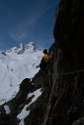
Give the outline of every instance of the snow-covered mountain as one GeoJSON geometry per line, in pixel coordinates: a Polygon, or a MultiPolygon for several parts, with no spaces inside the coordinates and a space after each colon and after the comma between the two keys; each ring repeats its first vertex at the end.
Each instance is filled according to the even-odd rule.
{"type": "Polygon", "coordinates": [[[23,79],[28,78],[33,78],[35,74],[39,71],[39,70],[40,69],[35,67],[40,63],[40,61],[43,55],[42,51],[37,48],[34,44],[33,42],[29,42],[28,44],[21,44],[17,47],[14,47],[9,50],[0,53],[0,104],[2,104],[6,101],[11,100],[14,96],[15,98],[15,96],[19,90],[19,86],[18,86],[21,82],[23,79]]]}

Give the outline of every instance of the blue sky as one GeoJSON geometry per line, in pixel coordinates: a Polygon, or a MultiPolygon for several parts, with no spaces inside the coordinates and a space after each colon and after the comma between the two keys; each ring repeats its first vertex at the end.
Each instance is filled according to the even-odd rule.
{"type": "Polygon", "coordinates": [[[49,48],[54,41],[53,35],[53,31],[55,20],[56,6],[58,5],[59,1],[60,0],[0,0],[0,51],[9,49],[12,47],[17,46],[21,43],[24,43],[33,42],[40,48],[49,48]]]}

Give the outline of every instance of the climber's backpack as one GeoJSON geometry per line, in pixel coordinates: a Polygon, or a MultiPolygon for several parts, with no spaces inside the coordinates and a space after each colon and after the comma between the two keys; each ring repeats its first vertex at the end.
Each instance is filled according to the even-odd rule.
{"type": "Polygon", "coordinates": [[[45,62],[44,60],[44,56],[41,61],[40,66],[41,69],[45,69],[49,63],[50,62],[45,62]]]}

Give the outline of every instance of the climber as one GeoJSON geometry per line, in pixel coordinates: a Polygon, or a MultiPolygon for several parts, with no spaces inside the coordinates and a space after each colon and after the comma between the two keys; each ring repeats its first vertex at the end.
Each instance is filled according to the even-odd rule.
{"type": "Polygon", "coordinates": [[[44,54],[42,59],[40,65],[39,65],[41,69],[47,69],[49,67],[50,61],[50,57],[48,51],[47,53],[47,49],[44,49],[43,52],[44,54]]]}
{"type": "Polygon", "coordinates": [[[44,49],[43,52],[44,54],[42,59],[39,65],[35,67],[38,68],[40,67],[41,69],[41,73],[43,74],[44,78],[45,76],[48,77],[49,82],[49,86],[53,85],[52,84],[52,52],[50,55],[47,50],[48,49],[44,49]],[[47,76],[47,74],[48,74],[48,75],[47,76]]]}
{"type": "Polygon", "coordinates": [[[49,86],[53,85],[52,84],[52,69],[51,71],[52,67],[51,64],[52,66],[52,54],[49,54],[46,48],[45,50],[44,48],[43,53],[44,53],[43,57],[39,66],[40,66],[40,67],[43,71],[44,73],[45,71],[45,76],[47,72],[48,76],[49,86]]]}

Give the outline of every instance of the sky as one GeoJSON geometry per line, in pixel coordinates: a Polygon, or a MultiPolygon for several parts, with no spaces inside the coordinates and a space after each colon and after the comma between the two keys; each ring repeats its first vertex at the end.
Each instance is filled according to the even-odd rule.
{"type": "Polygon", "coordinates": [[[17,46],[21,43],[25,43],[24,44],[29,42],[33,42],[40,48],[49,48],[52,44],[54,41],[53,32],[55,20],[56,11],[56,7],[59,3],[59,0],[0,0],[0,36],[0,51],[9,49],[15,46],[17,46]]]}

